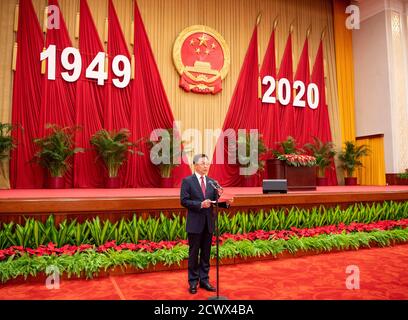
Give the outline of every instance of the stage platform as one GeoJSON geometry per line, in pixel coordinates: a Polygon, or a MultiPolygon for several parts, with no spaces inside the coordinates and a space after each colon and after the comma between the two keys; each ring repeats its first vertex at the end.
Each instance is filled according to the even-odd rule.
{"type": "MultiPolygon", "coordinates": [[[[32,217],[44,221],[51,214],[55,215],[57,223],[67,218],[82,221],[97,216],[103,220],[108,219],[114,222],[123,217],[128,218],[135,213],[145,218],[151,215],[157,216],[162,212],[167,215],[175,214],[186,214],[185,209],[180,205],[179,188],[153,188],[151,189],[25,189],[0,190],[0,222],[6,222],[13,221],[17,223],[24,223],[24,217],[32,217]]],[[[234,195],[234,205],[228,210],[232,212],[275,208],[292,206],[305,207],[320,206],[318,205],[333,206],[338,205],[345,206],[355,203],[379,202],[388,201],[408,201],[408,186],[337,186],[335,187],[317,187],[317,191],[295,191],[284,194],[262,194],[262,187],[225,188],[225,194],[234,195]]]]}

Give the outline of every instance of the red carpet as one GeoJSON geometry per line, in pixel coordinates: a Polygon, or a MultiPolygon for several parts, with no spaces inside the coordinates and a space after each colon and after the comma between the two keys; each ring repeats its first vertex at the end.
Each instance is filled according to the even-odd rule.
{"type": "MultiPolygon", "coordinates": [[[[179,197],[180,188],[161,188],[109,189],[82,189],[78,188],[76,189],[22,189],[0,190],[0,199],[26,199],[49,198],[91,198],[95,197],[99,198],[120,197],[126,198],[133,197],[148,197],[175,196],[179,197]]],[[[345,186],[317,187],[317,191],[291,191],[290,194],[313,193],[312,194],[338,192],[343,193],[376,192],[408,191],[408,186],[397,186],[345,186]]],[[[234,195],[249,195],[262,194],[262,187],[237,187],[235,188],[225,188],[226,193],[234,195]]]]}
{"type": "MultiPolygon", "coordinates": [[[[220,295],[224,295],[231,299],[253,300],[264,299],[408,299],[408,273],[406,272],[408,263],[408,244],[393,247],[365,249],[356,251],[339,252],[312,256],[225,266],[220,267],[220,295]],[[360,290],[350,290],[346,288],[346,269],[347,265],[357,265],[360,270],[360,290]]],[[[187,270],[182,271],[162,272],[121,276],[113,276],[90,280],[62,280],[59,290],[48,290],[44,284],[38,283],[17,284],[7,283],[0,287],[0,299],[123,299],[145,300],[168,299],[206,299],[214,294],[200,289],[196,295],[190,295],[187,291],[187,270]]],[[[211,267],[211,281],[215,286],[215,267],[211,267]]]]}

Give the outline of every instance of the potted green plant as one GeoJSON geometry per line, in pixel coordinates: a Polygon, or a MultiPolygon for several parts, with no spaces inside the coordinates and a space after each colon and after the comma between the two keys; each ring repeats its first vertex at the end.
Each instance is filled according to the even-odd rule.
{"type": "Polygon", "coordinates": [[[309,150],[316,159],[317,171],[317,186],[328,186],[328,180],[325,176],[326,170],[331,164],[333,160],[336,153],[333,142],[322,142],[319,138],[315,137],[313,139],[313,143],[306,143],[305,148],[309,150]]]}
{"type": "Polygon", "coordinates": [[[350,141],[346,141],[343,150],[339,153],[338,158],[341,163],[340,167],[344,170],[345,176],[345,185],[357,185],[357,178],[353,177],[354,173],[357,168],[363,166],[361,161],[362,157],[369,155],[370,151],[369,147],[367,145],[363,145],[357,146],[356,142],[350,141]]]}
{"type": "MultiPolygon", "coordinates": [[[[108,131],[104,129],[98,131],[91,137],[90,142],[95,148],[99,158],[102,160],[108,172],[108,178],[106,184],[106,188],[120,188],[120,183],[118,173],[120,168],[127,159],[128,153],[134,154],[133,148],[137,145],[128,140],[131,134],[129,130],[125,128],[123,128],[118,131],[108,131]]],[[[137,151],[137,153],[142,155],[143,153],[137,151]]]]}
{"type": "Polygon", "coordinates": [[[263,140],[262,135],[259,134],[255,135],[256,141],[256,148],[253,147],[254,143],[254,135],[252,138],[252,146],[251,143],[251,134],[252,133],[248,132],[244,135],[238,135],[237,144],[238,151],[237,154],[237,161],[240,167],[246,171],[243,171],[249,174],[244,174],[244,186],[253,186],[257,184],[257,180],[261,171],[265,170],[265,161],[264,156],[268,150],[263,140]],[[256,167],[253,167],[254,163],[254,157],[256,157],[256,167]]]}
{"type": "Polygon", "coordinates": [[[7,165],[8,160],[9,162],[10,155],[10,151],[16,147],[11,134],[11,131],[17,127],[9,123],[0,123],[0,181],[5,181],[2,183],[0,183],[0,189],[4,188],[9,189],[10,187],[6,171],[7,165]]]}
{"type": "Polygon", "coordinates": [[[163,188],[169,188],[173,187],[173,182],[172,173],[173,169],[181,164],[182,158],[186,150],[182,148],[183,141],[181,141],[178,134],[171,128],[166,129],[157,129],[147,142],[150,149],[150,158],[153,164],[157,166],[160,172],[161,178],[161,182],[160,186],[163,188]]]}
{"type": "Polygon", "coordinates": [[[267,163],[267,174],[268,178],[273,179],[285,179],[286,175],[285,174],[285,168],[282,163],[286,161],[285,155],[297,155],[303,152],[298,148],[296,140],[293,137],[289,136],[284,140],[276,143],[276,148],[272,150],[273,157],[268,159],[266,163],[267,163]]]}
{"type": "Polygon", "coordinates": [[[277,143],[278,147],[277,149],[272,152],[276,155],[285,154],[300,154],[305,153],[303,149],[299,148],[297,143],[295,139],[291,136],[288,136],[285,140],[277,143]]]}
{"type": "Polygon", "coordinates": [[[68,127],[61,127],[55,124],[47,124],[45,128],[50,130],[49,134],[41,138],[34,139],[34,142],[39,149],[35,154],[33,160],[48,171],[49,175],[49,187],[54,189],[57,188],[65,188],[64,175],[70,166],[69,159],[76,153],[85,151],[83,148],[74,147],[74,136],[78,127],[74,126],[68,127]]]}

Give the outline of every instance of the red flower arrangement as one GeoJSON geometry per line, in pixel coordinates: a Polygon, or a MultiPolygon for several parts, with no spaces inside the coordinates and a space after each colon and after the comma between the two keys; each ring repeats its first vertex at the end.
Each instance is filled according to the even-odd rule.
{"type": "Polygon", "coordinates": [[[281,155],[277,155],[277,159],[280,160],[286,161],[287,164],[293,166],[299,167],[300,166],[306,166],[311,167],[316,165],[316,158],[313,156],[306,155],[292,154],[279,154],[281,155]]]}
{"type": "MultiPolygon", "coordinates": [[[[258,240],[276,240],[280,239],[287,240],[293,237],[311,237],[326,234],[339,234],[343,232],[349,233],[354,232],[368,232],[376,230],[390,230],[396,228],[402,228],[404,229],[408,227],[408,219],[395,220],[388,220],[376,222],[367,224],[354,222],[348,225],[341,223],[337,225],[301,229],[293,227],[289,230],[280,230],[268,231],[260,230],[245,234],[232,234],[226,233],[220,236],[220,244],[230,239],[234,241],[247,240],[253,241],[258,240]]],[[[189,245],[187,240],[153,242],[146,240],[140,240],[137,244],[129,243],[125,243],[117,245],[115,240],[106,243],[98,247],[88,244],[83,244],[79,246],[68,245],[58,248],[52,243],[46,245],[40,245],[37,249],[25,248],[21,246],[13,246],[0,251],[0,261],[6,259],[8,256],[28,254],[37,256],[50,255],[71,255],[88,250],[94,250],[101,253],[110,250],[120,251],[125,250],[151,252],[162,249],[170,249],[177,245],[189,245]]],[[[216,242],[215,235],[212,240],[214,246],[216,242]]]]}
{"type": "MultiPolygon", "coordinates": [[[[408,225],[408,219],[395,220],[388,220],[370,223],[368,224],[354,222],[348,225],[341,223],[338,225],[333,225],[320,227],[299,229],[300,228],[293,227],[289,230],[269,231],[260,230],[243,235],[239,234],[232,234],[226,233],[220,236],[220,242],[230,239],[234,241],[237,241],[245,239],[253,241],[258,239],[261,240],[268,240],[272,239],[276,240],[281,239],[287,240],[292,237],[311,237],[326,234],[339,234],[343,232],[349,233],[354,232],[368,232],[376,230],[390,230],[397,227],[406,228],[408,225]]],[[[213,237],[213,243],[215,243],[215,237],[213,237]]]]}
{"type": "Polygon", "coordinates": [[[105,252],[111,249],[118,251],[126,250],[137,251],[143,251],[152,252],[161,249],[170,249],[179,244],[183,245],[187,245],[187,240],[171,241],[151,242],[147,240],[140,240],[137,244],[129,243],[125,243],[117,245],[115,240],[112,240],[98,247],[88,244],[83,244],[79,246],[71,245],[65,245],[58,249],[51,241],[47,246],[43,245],[39,246],[37,249],[25,248],[21,246],[12,246],[6,249],[0,251],[0,260],[4,260],[7,256],[16,255],[22,255],[26,253],[32,255],[40,256],[47,255],[72,255],[78,252],[82,252],[88,250],[94,250],[97,252],[105,252]]]}

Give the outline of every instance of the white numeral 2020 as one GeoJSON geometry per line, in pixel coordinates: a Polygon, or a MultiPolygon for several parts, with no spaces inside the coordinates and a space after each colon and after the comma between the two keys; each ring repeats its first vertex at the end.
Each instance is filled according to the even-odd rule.
{"type": "MultiPolygon", "coordinates": [[[[284,78],[280,78],[277,84],[277,94],[279,102],[281,105],[285,106],[289,104],[291,100],[292,90],[289,79],[284,78]]],[[[276,97],[272,96],[276,89],[276,82],[273,76],[265,76],[262,80],[263,85],[269,85],[269,86],[262,98],[262,103],[269,103],[273,104],[276,103],[276,97]]],[[[296,94],[293,101],[293,107],[306,107],[306,101],[303,99],[306,91],[306,85],[301,81],[295,81],[293,84],[293,89],[295,89],[296,94]]],[[[308,106],[312,109],[317,109],[319,102],[319,91],[318,86],[314,83],[310,83],[307,88],[307,102],[308,106]]]]}

